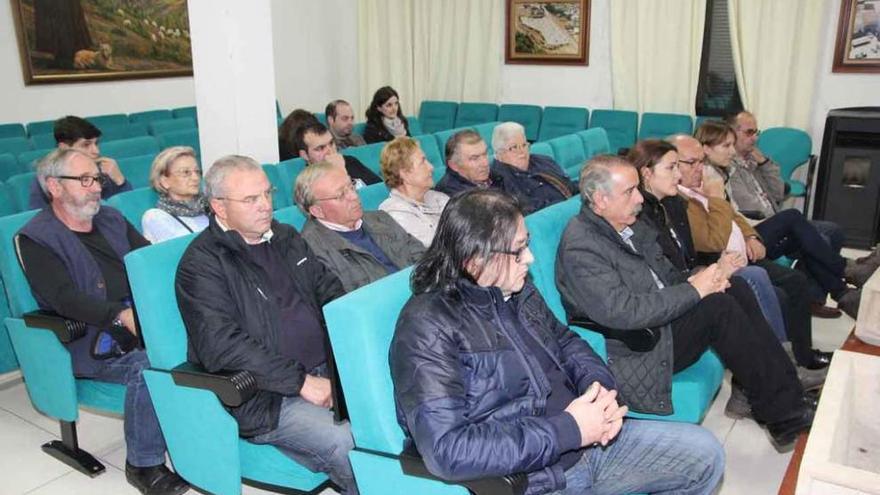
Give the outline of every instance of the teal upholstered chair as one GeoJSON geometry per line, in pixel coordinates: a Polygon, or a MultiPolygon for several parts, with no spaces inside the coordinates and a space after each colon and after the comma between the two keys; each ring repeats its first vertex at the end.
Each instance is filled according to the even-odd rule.
{"type": "Polygon", "coordinates": [[[54,126],[55,120],[45,120],[43,121],[37,121],[28,123],[26,127],[28,135],[45,134],[54,132],[54,126]]]}
{"type": "Polygon", "coordinates": [[[155,207],[158,199],[158,193],[150,187],[143,187],[114,195],[106,200],[107,205],[119,210],[123,215],[139,232],[143,233],[141,221],[145,212],[150,209],[155,207]]]}
{"type": "Polygon", "coordinates": [[[642,114],[639,132],[639,139],[664,139],[669,136],[676,134],[693,134],[693,120],[691,116],[682,114],[646,112],[642,114]]]}
{"type": "Polygon", "coordinates": [[[36,176],[36,172],[28,172],[15,175],[7,179],[6,183],[7,187],[7,192],[17,211],[23,211],[28,210],[28,203],[31,184],[36,176]]]}
{"type": "Polygon", "coordinates": [[[413,137],[419,144],[421,149],[430,163],[434,166],[435,169],[439,167],[445,167],[445,163],[444,150],[438,148],[437,141],[433,135],[421,135],[413,137]]]}
{"type": "Polygon", "coordinates": [[[357,190],[357,192],[361,200],[363,211],[376,211],[382,202],[389,197],[389,191],[385,184],[380,182],[363,187],[357,190]]]}
{"type": "Polygon", "coordinates": [[[548,141],[554,151],[554,155],[558,163],[570,178],[575,178],[579,173],[581,167],[585,160],[584,146],[580,138],[574,134],[561,136],[548,141]]]}
{"type": "Polygon", "coordinates": [[[11,316],[4,320],[34,409],[60,422],[61,440],[53,440],[41,446],[45,452],[87,475],[94,476],[104,471],[104,466],[87,452],[79,448],[76,431],[79,405],[122,415],[125,392],[125,386],[89,379],[74,378],[70,354],[61,342],[82,338],[83,332],[79,322],[70,322],[57,317],[33,317],[37,305],[33,297],[16,252],[16,233],[36,214],[36,210],[0,218],[0,271],[7,293],[11,316]]]}
{"type": "Polygon", "coordinates": [[[406,116],[408,125],[409,133],[411,137],[419,136],[425,134],[422,128],[420,120],[415,116],[406,116]]]}
{"type": "Polygon", "coordinates": [[[326,126],[328,125],[326,114],[322,112],[317,112],[313,114],[317,119],[320,122],[326,126]]]}
{"type": "Polygon", "coordinates": [[[197,156],[200,156],[200,149],[199,130],[194,128],[166,132],[155,137],[161,149],[164,149],[173,146],[188,146],[192,148],[196,151],[197,156]]]}
{"type": "Polygon", "coordinates": [[[127,125],[130,121],[128,115],[120,113],[116,114],[109,114],[85,117],[85,119],[103,131],[104,127],[114,127],[123,125],[127,125]]]}
{"type": "Polygon", "coordinates": [[[127,182],[131,184],[134,189],[150,187],[149,177],[152,164],[157,155],[155,153],[118,159],[117,163],[127,182]]]}
{"type": "Polygon", "coordinates": [[[381,177],[380,166],[380,158],[382,150],[387,143],[385,142],[379,142],[356,147],[351,147],[343,149],[341,153],[345,155],[353,156],[359,160],[373,172],[381,177]]]}
{"type": "Polygon", "coordinates": [[[0,138],[0,153],[8,153],[17,154],[34,149],[31,141],[24,137],[9,137],[7,138],[0,138]]]}
{"type": "Polygon", "coordinates": [[[430,134],[453,128],[455,125],[456,116],[459,104],[455,102],[443,101],[434,101],[426,100],[421,103],[418,117],[422,127],[423,132],[430,134]]]}
{"type": "Polygon", "coordinates": [[[353,126],[353,132],[361,136],[363,136],[366,127],[366,123],[365,122],[361,122],[356,124],[353,126]]]}
{"type": "Polygon", "coordinates": [[[492,138],[495,127],[501,122],[493,121],[480,124],[473,126],[473,129],[479,133],[481,137],[484,141],[486,145],[490,160],[491,160],[494,153],[492,146],[492,138]]]}
{"type": "Polygon", "coordinates": [[[588,160],[594,156],[601,154],[607,154],[611,152],[611,147],[607,133],[604,128],[592,128],[576,133],[581,140],[584,148],[585,158],[588,160]]]}
{"type": "Polygon", "coordinates": [[[293,197],[293,191],[296,178],[302,170],[304,170],[306,166],[305,160],[301,158],[294,158],[277,163],[281,177],[284,182],[287,193],[291,199],[291,204],[295,204],[295,200],[293,197]]]}
{"type": "Polygon", "coordinates": [[[558,107],[550,106],[544,108],[538,137],[538,141],[546,141],[556,137],[574,133],[586,129],[589,117],[589,109],[581,107],[558,107]]]}
{"type": "Polygon", "coordinates": [[[190,118],[197,122],[197,111],[195,106],[188,106],[186,107],[181,107],[172,109],[172,116],[175,118],[190,118]]]}
{"type": "Polygon", "coordinates": [[[30,136],[30,140],[32,145],[32,149],[47,149],[54,148],[57,144],[55,139],[54,134],[40,134],[36,135],[30,136]]]}
{"type": "Polygon", "coordinates": [[[279,222],[291,225],[296,228],[297,231],[301,231],[307,219],[298,206],[293,205],[273,211],[273,217],[279,222]]]}
{"type": "Polygon", "coordinates": [[[25,171],[20,169],[17,159],[12,153],[2,153],[0,156],[0,181],[3,181],[14,175],[16,175],[25,171]]]}
{"type": "Polygon", "coordinates": [[[283,121],[283,116],[280,105],[279,101],[277,99],[275,100],[276,118],[279,123],[283,121]]]}
{"type": "MultiPolygon", "coordinates": [[[[0,277],[0,374],[8,372],[18,368],[18,363],[4,323],[5,318],[11,315],[5,288],[0,277]]],[[[8,189],[6,183],[0,182],[0,218],[16,213],[17,209],[8,195],[8,189]]]]}
{"type": "Polygon", "coordinates": [[[591,115],[590,128],[599,127],[605,129],[609,140],[611,154],[617,154],[621,148],[629,148],[635,143],[638,129],[638,113],[631,111],[601,109],[593,111],[591,115]]]}
{"type": "MultiPolygon", "coordinates": [[[[555,275],[556,254],[562,234],[569,221],[580,211],[581,199],[576,196],[563,202],[549,207],[527,216],[525,220],[531,236],[530,248],[535,258],[529,269],[533,282],[544,297],[549,307],[560,321],[566,322],[566,317],[559,293],[556,286],[555,275]]],[[[661,416],[630,412],[629,417],[697,423],[701,422],[720,386],[723,375],[723,366],[713,351],[707,351],[696,363],[673,376],[672,397],[674,411],[673,415],[661,416]]],[[[573,327],[571,328],[588,341],[595,351],[603,358],[607,357],[603,335],[583,328],[573,327]]]]}
{"type": "Polygon", "coordinates": [[[525,128],[525,136],[528,141],[533,142],[538,139],[542,114],[542,107],[535,105],[507,104],[502,104],[499,108],[497,121],[506,122],[510,121],[519,123],[525,128]]]}
{"type": "Polygon", "coordinates": [[[133,138],[123,139],[102,143],[100,147],[102,154],[118,160],[129,157],[158,154],[165,146],[161,147],[155,138],[151,136],[143,136],[133,138]]]}
{"type": "Polygon", "coordinates": [[[278,165],[272,164],[263,164],[262,167],[270,183],[275,189],[273,196],[273,209],[278,209],[287,207],[293,204],[292,194],[286,182],[278,165]]]}
{"type": "Polygon", "coordinates": [[[27,151],[17,154],[16,158],[18,162],[19,173],[28,172],[33,172],[38,161],[55,149],[54,145],[52,148],[27,151]]]}
{"type": "Polygon", "coordinates": [[[811,154],[812,144],[810,136],[805,132],[799,129],[784,127],[777,127],[764,130],[760,135],[756,146],[767,156],[779,164],[781,176],[790,187],[789,195],[797,197],[806,195],[806,184],[800,181],[791,178],[794,171],[801,165],[807,163],[814,158],[811,154]]]}
{"type": "Polygon", "coordinates": [[[221,495],[239,495],[243,481],[290,493],[319,493],[328,483],[327,477],[320,473],[314,473],[294,462],[273,446],[253,444],[239,437],[237,423],[226,410],[221,400],[230,405],[247,397],[247,392],[231,384],[254,380],[250,373],[232,372],[221,375],[212,375],[187,365],[187,334],[178,309],[174,288],[176,269],[182,255],[195,233],[137,250],[126,256],[125,262],[141,330],[151,365],[144,375],[175,470],[192,485],[206,492],[221,495]],[[199,377],[218,384],[230,394],[221,393],[221,399],[210,388],[200,388],[199,377]]]}
{"type": "Polygon", "coordinates": [[[119,140],[145,136],[149,135],[147,125],[146,123],[128,123],[115,126],[106,126],[100,129],[102,133],[99,142],[102,145],[109,142],[119,140]]]}
{"type": "Polygon", "coordinates": [[[549,142],[535,142],[530,147],[530,154],[544,155],[556,160],[555,152],[549,142]]]}
{"type": "Polygon", "coordinates": [[[157,120],[163,120],[172,119],[173,117],[171,110],[165,109],[157,110],[138,112],[129,114],[129,121],[132,123],[146,123],[157,120]]]}
{"type": "Polygon", "coordinates": [[[27,137],[25,129],[23,125],[19,123],[9,123],[5,124],[0,124],[0,138],[19,137],[27,137]]]}
{"type": "MultiPolygon", "coordinates": [[[[349,455],[361,495],[468,495],[468,490],[463,487],[405,473],[402,467],[401,455],[404,445],[404,434],[397,422],[388,357],[390,344],[399,312],[411,295],[409,284],[410,267],[349,293],[325,306],[324,313],[339,374],[346,399],[355,448],[349,455]]],[[[484,483],[503,483],[501,479],[480,480],[484,483]]],[[[483,493],[476,484],[469,484],[476,494],[483,493]]],[[[495,493],[518,493],[509,490],[495,493]]],[[[422,473],[427,474],[422,464],[422,473]]]]}
{"type": "MultiPolygon", "coordinates": [[[[433,135],[436,141],[437,146],[441,154],[445,154],[445,146],[447,141],[455,134],[460,131],[469,128],[453,128],[445,130],[436,132],[433,135]]],[[[487,143],[487,147],[489,147],[491,143],[487,143]]]]}
{"type": "Polygon", "coordinates": [[[497,104],[488,103],[463,102],[459,104],[454,126],[457,127],[469,127],[484,123],[496,121],[499,108],[497,104]]]}
{"type": "Polygon", "coordinates": [[[173,131],[186,130],[191,130],[196,128],[196,123],[191,117],[181,117],[171,119],[150,121],[147,126],[150,135],[157,136],[173,131]]]}

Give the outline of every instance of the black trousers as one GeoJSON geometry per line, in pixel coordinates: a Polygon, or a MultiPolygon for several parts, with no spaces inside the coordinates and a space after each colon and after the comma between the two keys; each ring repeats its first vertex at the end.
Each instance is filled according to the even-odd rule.
{"type": "Polygon", "coordinates": [[[700,301],[691,311],[672,322],[674,354],[674,371],[679,371],[694,363],[708,347],[716,351],[727,368],[731,370],[734,378],[744,388],[756,420],[771,423],[787,419],[801,408],[803,392],[794,367],[758,308],[747,313],[731,295],[722,293],[709,295],[700,301]]]}
{"type": "Polygon", "coordinates": [[[786,334],[791,342],[795,357],[799,364],[808,364],[812,359],[812,321],[809,306],[811,297],[809,293],[809,279],[805,274],[798,270],[788,268],[768,260],[764,259],[754,264],[766,270],[771,281],[776,288],[780,289],[777,293],[780,297],[780,303],[786,327],[786,334]]]}

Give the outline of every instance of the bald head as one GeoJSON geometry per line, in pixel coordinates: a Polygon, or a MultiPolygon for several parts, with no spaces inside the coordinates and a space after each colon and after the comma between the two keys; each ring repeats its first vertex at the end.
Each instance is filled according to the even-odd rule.
{"type": "Polygon", "coordinates": [[[682,176],[681,185],[691,189],[700,187],[703,179],[703,162],[705,158],[705,152],[700,142],[692,136],[683,134],[679,134],[668,138],[666,141],[675,146],[678,152],[679,162],[679,170],[682,176]]]}
{"type": "Polygon", "coordinates": [[[759,131],[756,118],[749,111],[742,111],[735,116],[730,124],[736,135],[735,147],[738,154],[745,157],[753,151],[757,143],[759,131]]]}

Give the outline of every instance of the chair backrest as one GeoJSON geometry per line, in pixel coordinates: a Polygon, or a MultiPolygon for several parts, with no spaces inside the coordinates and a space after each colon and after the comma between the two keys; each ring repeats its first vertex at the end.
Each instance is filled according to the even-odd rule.
{"type": "Polygon", "coordinates": [[[376,174],[381,176],[380,167],[380,158],[382,150],[387,143],[383,142],[378,142],[356,147],[351,147],[343,149],[341,153],[345,155],[353,156],[362,162],[367,167],[376,174]]]}
{"type": "Polygon", "coordinates": [[[545,141],[560,136],[574,133],[586,129],[589,117],[589,109],[581,107],[559,107],[549,106],[544,108],[538,138],[539,141],[545,141]]]}
{"type": "Polygon", "coordinates": [[[404,434],[397,422],[388,355],[398,315],[411,294],[409,280],[412,268],[407,268],[349,293],[324,306],[324,313],[340,379],[345,393],[354,441],[358,448],[394,454],[398,454],[403,448],[404,434]]]}
{"type": "Polygon", "coordinates": [[[16,158],[18,162],[19,169],[19,173],[30,172],[34,171],[38,161],[55,149],[54,147],[52,148],[41,149],[22,152],[17,154],[16,158]]]}
{"type": "Polygon", "coordinates": [[[663,139],[671,135],[678,134],[693,134],[693,120],[690,115],[666,113],[659,113],[647,112],[642,114],[639,132],[639,139],[663,139]]]}
{"type": "Polygon", "coordinates": [[[430,163],[437,169],[439,167],[445,167],[445,160],[443,154],[443,150],[440,150],[437,145],[437,141],[433,135],[426,135],[428,134],[414,137],[419,143],[421,149],[430,163]]]}
{"type": "Polygon", "coordinates": [[[9,153],[16,154],[27,151],[32,150],[33,146],[27,137],[16,137],[0,138],[0,153],[9,153]]]}
{"type": "Polygon", "coordinates": [[[411,137],[419,136],[425,134],[422,128],[421,123],[416,116],[406,116],[409,133],[411,137]]]}
{"type": "Polygon", "coordinates": [[[524,127],[526,139],[531,142],[536,141],[538,138],[542,116],[542,107],[535,105],[507,104],[502,104],[499,108],[497,121],[506,122],[510,121],[519,123],[524,127]]]}
{"type": "Polygon", "coordinates": [[[10,153],[2,153],[0,156],[0,181],[3,181],[14,175],[24,172],[20,166],[15,156],[10,153]]]}
{"type": "Polygon", "coordinates": [[[426,100],[421,103],[418,117],[420,121],[423,131],[430,134],[449,129],[455,127],[455,122],[459,104],[455,102],[445,101],[436,101],[426,100]]]}
{"type": "Polygon", "coordinates": [[[191,234],[135,250],[125,256],[126,270],[131,288],[135,308],[144,308],[137,314],[151,366],[160,369],[171,369],[186,361],[187,341],[186,330],[178,308],[174,286],[177,267],[182,256],[189,244],[198,234],[191,234]]]}
{"type": "Polygon", "coordinates": [[[363,136],[366,127],[366,123],[364,122],[359,122],[361,123],[356,123],[353,127],[353,133],[363,136]]]}
{"type": "Polygon", "coordinates": [[[457,127],[468,127],[483,123],[496,121],[498,113],[498,105],[493,103],[478,103],[464,102],[459,104],[454,126],[457,127]]]}
{"type": "Polygon", "coordinates": [[[158,199],[158,193],[150,187],[144,187],[114,195],[106,200],[107,205],[119,210],[123,215],[139,232],[143,233],[142,226],[142,219],[145,212],[150,209],[155,207],[158,199]]]}
{"type": "Polygon", "coordinates": [[[530,146],[530,154],[534,154],[548,156],[556,161],[555,153],[552,146],[547,142],[536,142],[530,146]]]}
{"type": "Polygon", "coordinates": [[[85,119],[103,131],[105,127],[114,127],[129,124],[129,117],[125,114],[118,113],[120,114],[109,114],[85,117],[85,119]]]}
{"type": "Polygon", "coordinates": [[[190,106],[186,107],[181,107],[172,109],[172,114],[174,118],[179,118],[188,117],[193,119],[193,121],[197,121],[197,111],[195,106],[190,106]]]}
{"type": "Polygon", "coordinates": [[[595,155],[611,153],[611,148],[607,133],[604,128],[592,128],[576,133],[582,142],[584,149],[585,159],[589,159],[595,155]]]}
{"type": "Polygon", "coordinates": [[[106,126],[101,129],[102,133],[99,143],[105,143],[118,140],[146,136],[149,134],[145,123],[128,123],[114,126],[106,126]]]}
{"type": "MultiPolygon", "coordinates": [[[[4,182],[0,180],[0,217],[2,217],[19,212],[18,206],[14,201],[10,194],[8,185],[4,182]]],[[[0,159],[2,159],[1,155],[0,159]]],[[[1,322],[0,326],[2,326],[1,322]]],[[[1,328],[0,332],[2,332],[1,328]]]]}
{"type": "Polygon", "coordinates": [[[317,112],[313,114],[317,119],[320,122],[326,126],[328,125],[326,114],[321,112],[317,112]]]}
{"type": "Polygon", "coordinates": [[[385,184],[380,182],[363,187],[357,190],[359,196],[361,200],[363,211],[375,211],[383,201],[389,197],[389,191],[385,184]]]}
{"type": "Polygon", "coordinates": [[[277,163],[281,177],[284,182],[287,191],[289,191],[291,199],[291,204],[296,203],[292,195],[296,178],[305,168],[307,164],[303,158],[294,158],[277,163]]]}
{"type": "Polygon", "coordinates": [[[192,148],[196,151],[196,154],[200,156],[200,150],[199,131],[195,128],[187,129],[167,132],[156,136],[159,146],[163,149],[173,146],[188,146],[192,148]]]}
{"type": "Polygon", "coordinates": [[[32,210],[0,218],[0,272],[7,295],[10,313],[14,317],[19,318],[25,313],[36,309],[37,305],[18,260],[14,238],[18,231],[34,217],[38,210],[32,210]]]}
{"type": "Polygon", "coordinates": [[[495,127],[500,124],[500,122],[494,121],[473,126],[474,130],[478,132],[486,144],[489,155],[490,161],[494,154],[492,146],[492,137],[495,127]]]}
{"type": "Polygon", "coordinates": [[[28,135],[52,133],[54,132],[54,126],[55,120],[45,120],[43,121],[37,121],[28,123],[26,127],[28,135]]]}
{"type": "Polygon", "coordinates": [[[580,138],[576,135],[572,134],[555,138],[548,141],[554,151],[554,155],[558,164],[564,169],[567,170],[573,167],[580,167],[583,163],[585,159],[584,147],[580,138]]]}
{"type": "Polygon", "coordinates": [[[7,124],[0,124],[0,138],[17,137],[26,137],[27,135],[25,129],[23,125],[19,123],[9,123],[7,124]]]}
{"type": "Polygon", "coordinates": [[[635,143],[638,129],[638,113],[633,111],[613,110],[600,109],[592,112],[590,124],[590,128],[595,128],[597,127],[605,129],[610,143],[610,153],[617,154],[621,148],[630,148],[635,143]]]}
{"type": "Polygon", "coordinates": [[[36,176],[36,172],[27,172],[15,175],[7,179],[6,183],[8,188],[8,192],[18,211],[23,211],[28,210],[28,203],[31,185],[36,176]]]}
{"type": "Polygon", "coordinates": [[[301,231],[307,219],[306,217],[298,207],[294,205],[279,209],[273,212],[273,217],[279,222],[294,226],[297,231],[301,231]]]}
{"type": "Polygon", "coordinates": [[[292,196],[286,181],[282,178],[282,173],[278,165],[272,164],[263,164],[262,166],[271,185],[275,187],[276,191],[273,195],[273,209],[278,209],[287,207],[292,204],[292,196]]]}
{"type": "Polygon", "coordinates": [[[42,149],[47,149],[55,147],[57,143],[55,139],[54,134],[38,134],[29,137],[33,149],[41,150],[42,149]]]}
{"type": "Polygon", "coordinates": [[[164,120],[157,120],[151,121],[147,124],[149,133],[154,136],[165,134],[169,132],[181,130],[191,130],[196,128],[195,121],[190,117],[180,117],[164,120]]]}
{"type": "Polygon", "coordinates": [[[155,155],[159,153],[161,148],[155,137],[149,136],[138,137],[123,139],[102,143],[100,147],[102,154],[118,160],[130,157],[148,155],[155,155]]]}
{"type": "Polygon", "coordinates": [[[163,120],[172,119],[173,117],[171,110],[165,109],[160,110],[156,110],[140,112],[129,114],[129,121],[133,123],[145,123],[156,120],[163,120]]]}
{"type": "Polygon", "coordinates": [[[123,174],[128,182],[136,189],[151,186],[149,179],[152,164],[157,154],[147,154],[143,155],[130,157],[119,159],[118,163],[120,170],[123,174]]]}
{"type": "Polygon", "coordinates": [[[807,133],[799,129],[784,127],[767,128],[760,134],[757,145],[760,150],[780,165],[782,178],[788,179],[797,167],[809,160],[812,148],[811,138],[807,133]]]}

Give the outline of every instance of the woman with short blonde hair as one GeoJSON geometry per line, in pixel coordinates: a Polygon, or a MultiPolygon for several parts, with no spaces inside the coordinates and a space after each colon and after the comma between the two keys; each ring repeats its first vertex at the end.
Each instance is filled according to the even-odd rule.
{"type": "Polygon", "coordinates": [[[176,146],[165,149],[154,159],[150,173],[150,184],[159,195],[156,207],[148,210],[142,218],[143,235],[151,242],[155,243],[202,230],[208,226],[207,204],[201,192],[201,171],[193,149],[185,146],[176,146]]]}

